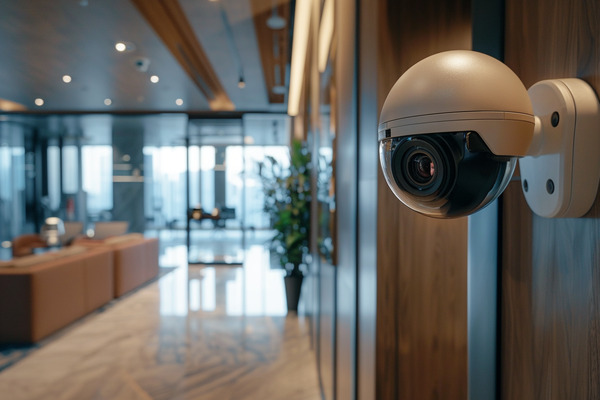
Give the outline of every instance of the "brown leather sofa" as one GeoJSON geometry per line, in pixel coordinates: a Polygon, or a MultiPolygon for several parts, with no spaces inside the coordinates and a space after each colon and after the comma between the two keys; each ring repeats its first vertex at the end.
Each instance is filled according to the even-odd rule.
{"type": "Polygon", "coordinates": [[[157,276],[159,269],[158,259],[159,253],[158,238],[142,238],[123,241],[119,242],[117,241],[110,243],[110,239],[106,240],[111,247],[113,252],[114,278],[114,294],[115,298],[119,297],[157,276]]]}
{"type": "Polygon", "coordinates": [[[95,248],[109,248],[113,254],[114,276],[114,297],[117,298],[141,285],[157,276],[159,269],[158,256],[159,258],[159,243],[157,238],[144,238],[142,234],[136,233],[132,233],[124,235],[111,237],[103,240],[85,239],[77,239],[74,244],[95,248]]]}
{"type": "Polygon", "coordinates": [[[112,300],[114,287],[113,255],[109,248],[88,249],[81,247],[72,247],[54,252],[38,255],[31,255],[0,263],[0,342],[19,343],[32,343],[41,339],[112,300]]]}
{"type": "Polygon", "coordinates": [[[159,248],[157,238],[147,239],[140,234],[130,234],[101,240],[78,239],[72,246],[53,252],[24,256],[8,261],[0,261],[0,343],[32,343],[40,340],[52,333],[105,304],[114,298],[119,297],[157,276],[159,268],[158,264],[159,248]]]}

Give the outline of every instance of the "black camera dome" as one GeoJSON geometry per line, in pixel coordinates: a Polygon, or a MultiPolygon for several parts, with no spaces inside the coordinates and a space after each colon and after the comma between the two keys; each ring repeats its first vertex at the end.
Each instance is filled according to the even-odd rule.
{"type": "Polygon", "coordinates": [[[405,204],[416,211],[429,216],[441,218],[450,218],[468,215],[486,206],[502,192],[508,183],[515,167],[516,161],[515,157],[497,156],[491,153],[478,134],[474,132],[453,132],[392,138],[380,142],[380,154],[384,175],[388,184],[399,199],[405,204]]]}

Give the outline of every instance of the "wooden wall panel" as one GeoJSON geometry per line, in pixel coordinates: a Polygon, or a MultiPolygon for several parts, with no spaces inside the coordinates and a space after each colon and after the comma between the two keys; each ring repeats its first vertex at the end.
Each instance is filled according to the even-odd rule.
{"type": "Polygon", "coordinates": [[[336,287],[336,330],[335,399],[356,399],[356,380],[357,300],[357,259],[356,255],[357,237],[357,172],[357,132],[358,128],[356,70],[356,39],[357,35],[356,20],[357,5],[355,1],[336,0],[335,7],[336,50],[334,68],[336,95],[336,122],[337,132],[335,141],[336,207],[337,256],[336,287]]]}
{"type": "Polygon", "coordinates": [[[336,275],[335,266],[326,263],[322,260],[319,277],[320,281],[319,287],[320,293],[319,313],[318,362],[319,379],[322,392],[322,396],[323,400],[331,400],[335,399],[335,360],[336,356],[335,351],[335,319],[336,275]]]}
{"type": "Polygon", "coordinates": [[[377,76],[377,39],[378,13],[377,4],[370,0],[359,0],[359,26],[358,51],[359,55],[358,84],[359,131],[358,136],[358,240],[357,252],[358,274],[358,307],[357,396],[359,400],[375,399],[376,344],[377,260],[377,176],[379,168],[378,153],[378,144],[374,137],[378,121],[377,76]]]}
{"type": "MultiPolygon", "coordinates": [[[[501,399],[600,399],[600,326],[600,204],[597,200],[593,208],[583,219],[544,219],[531,214],[523,198],[519,183],[515,182],[507,190],[503,203],[503,234],[501,364],[501,399]]],[[[577,0],[566,2],[555,0],[536,0],[530,1],[506,0],[506,62],[521,78],[527,87],[542,79],[569,77],[580,77],[589,82],[598,94],[600,84],[600,2],[593,0],[577,0]]]]}
{"type": "MultiPolygon", "coordinates": [[[[376,378],[376,399],[467,399],[467,219],[437,220],[425,217],[411,211],[400,203],[391,192],[380,173],[378,179],[377,311],[376,378]]],[[[470,1],[457,1],[429,0],[420,2],[379,0],[378,96],[379,110],[391,86],[407,68],[428,55],[451,49],[470,49],[471,43],[470,1]]]]}

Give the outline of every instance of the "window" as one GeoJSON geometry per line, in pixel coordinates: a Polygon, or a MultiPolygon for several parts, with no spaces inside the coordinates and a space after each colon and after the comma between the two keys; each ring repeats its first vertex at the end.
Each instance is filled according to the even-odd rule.
{"type": "Polygon", "coordinates": [[[88,213],[92,214],[96,214],[113,208],[113,203],[112,160],[113,154],[112,147],[108,145],[97,145],[91,146],[82,146],[82,167],[83,189],[87,195],[87,203],[88,213]]]}

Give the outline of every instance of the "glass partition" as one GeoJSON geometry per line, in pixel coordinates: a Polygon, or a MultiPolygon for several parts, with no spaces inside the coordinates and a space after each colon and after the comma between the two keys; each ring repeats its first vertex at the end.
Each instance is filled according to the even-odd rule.
{"type": "MultiPolygon", "coordinates": [[[[0,245],[0,259],[10,258],[10,241],[16,236],[26,232],[33,232],[35,228],[32,218],[28,219],[26,213],[26,170],[31,173],[31,163],[26,163],[25,136],[30,133],[30,129],[26,125],[10,121],[0,121],[0,245]]],[[[26,158],[31,162],[31,154],[26,158]]]]}
{"type": "Polygon", "coordinates": [[[57,115],[29,117],[21,121],[0,119],[0,241],[10,241],[17,235],[38,231],[45,218],[56,215],[66,221],[82,221],[86,232],[92,233],[96,221],[122,220],[129,222],[129,231],[161,236],[167,243],[185,245],[189,239],[191,259],[208,262],[241,261],[247,230],[253,231],[250,237],[253,242],[262,245],[269,237],[270,219],[263,211],[262,183],[258,173],[258,163],[268,156],[275,158],[286,169],[289,163],[289,149],[290,119],[283,115],[247,115],[240,119],[189,119],[185,114],[119,116],[95,114],[91,115],[57,115]],[[195,207],[201,208],[208,214],[217,213],[219,217],[188,221],[188,216],[195,207]]]}
{"type": "Polygon", "coordinates": [[[82,173],[83,189],[87,196],[87,208],[89,215],[97,216],[113,208],[112,172],[112,159],[113,157],[112,146],[108,145],[84,145],[81,152],[82,156],[82,173]]]}
{"type": "Polygon", "coordinates": [[[241,120],[237,119],[214,120],[210,119],[190,120],[189,133],[189,209],[188,230],[189,260],[191,264],[217,264],[242,265],[244,258],[245,236],[243,195],[245,188],[243,164],[244,156],[243,132],[241,120]]]}

